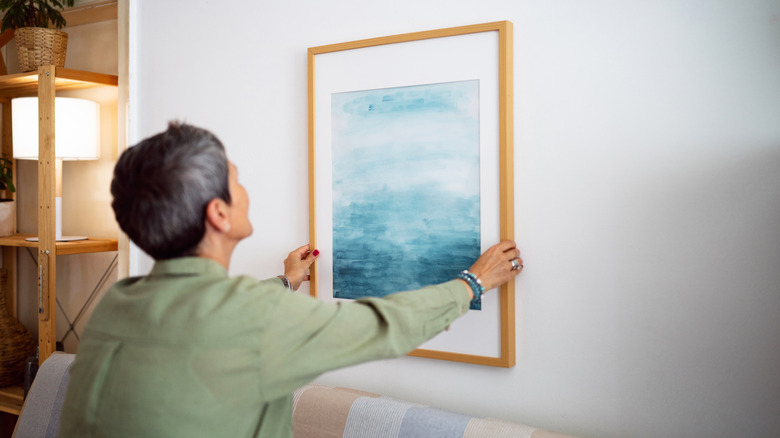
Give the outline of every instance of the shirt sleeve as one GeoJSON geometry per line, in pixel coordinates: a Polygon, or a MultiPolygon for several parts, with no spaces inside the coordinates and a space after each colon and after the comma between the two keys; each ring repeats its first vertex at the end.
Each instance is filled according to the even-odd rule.
{"type": "Polygon", "coordinates": [[[299,294],[274,294],[277,301],[261,332],[261,379],[264,392],[271,398],[276,394],[282,396],[312,380],[323,372],[367,361],[400,356],[408,353],[446,328],[456,319],[466,313],[469,307],[469,295],[462,283],[455,280],[414,291],[396,293],[382,298],[366,298],[350,302],[328,303],[299,294]]]}

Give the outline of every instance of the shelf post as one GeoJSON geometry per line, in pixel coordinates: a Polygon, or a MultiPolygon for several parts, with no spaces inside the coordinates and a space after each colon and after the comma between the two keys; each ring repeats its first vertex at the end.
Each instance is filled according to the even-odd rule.
{"type": "MultiPolygon", "coordinates": [[[[16,248],[6,247],[2,247],[3,267],[8,273],[6,296],[7,307],[13,317],[17,317],[18,311],[17,259],[16,248]]],[[[11,100],[3,98],[0,102],[3,106],[2,117],[2,156],[12,160],[14,173],[13,180],[14,185],[16,185],[18,173],[17,163],[13,158],[11,100]]],[[[16,200],[16,192],[6,191],[4,197],[16,200]]],[[[16,218],[14,217],[14,221],[13,232],[17,232],[16,218]]],[[[0,35],[0,43],[2,43],[2,35],[0,35]]]]}
{"type": "Polygon", "coordinates": [[[53,292],[56,288],[55,186],[56,182],[55,158],[55,66],[43,66],[38,69],[39,123],[38,197],[39,212],[38,219],[39,243],[38,247],[39,283],[39,358],[41,365],[56,349],[56,297],[53,292]]]}

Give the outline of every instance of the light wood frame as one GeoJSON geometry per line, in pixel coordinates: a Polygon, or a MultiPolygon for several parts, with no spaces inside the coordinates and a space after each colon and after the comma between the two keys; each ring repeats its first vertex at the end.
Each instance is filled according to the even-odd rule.
{"type": "MultiPolygon", "coordinates": [[[[513,118],[512,23],[507,21],[496,22],[390,36],[308,48],[308,59],[309,181],[310,241],[312,248],[317,248],[316,207],[316,123],[315,116],[316,56],[321,54],[415,41],[485,32],[498,32],[498,79],[499,91],[498,95],[499,143],[499,194],[500,200],[499,225],[500,239],[514,239],[513,150],[513,118]]],[[[499,367],[513,367],[515,363],[515,319],[514,282],[511,281],[500,288],[500,357],[482,356],[453,352],[419,349],[412,352],[411,356],[423,357],[499,367]]],[[[311,295],[317,297],[317,280],[318,268],[316,262],[311,269],[311,295]]]]}

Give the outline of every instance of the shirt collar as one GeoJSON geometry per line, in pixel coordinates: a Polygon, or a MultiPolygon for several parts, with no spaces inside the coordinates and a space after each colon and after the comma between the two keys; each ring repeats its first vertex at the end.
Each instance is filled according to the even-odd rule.
{"type": "Polygon", "coordinates": [[[223,276],[227,276],[227,271],[222,265],[215,261],[210,259],[199,257],[182,257],[172,259],[156,261],[150,275],[195,275],[214,274],[223,276]]]}

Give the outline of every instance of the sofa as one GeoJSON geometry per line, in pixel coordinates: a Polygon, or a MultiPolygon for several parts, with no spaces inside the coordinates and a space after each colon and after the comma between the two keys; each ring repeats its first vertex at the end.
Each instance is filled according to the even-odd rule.
{"type": "MultiPolygon", "coordinates": [[[[461,438],[564,438],[569,436],[545,431],[519,424],[494,419],[473,417],[353,389],[314,384],[309,384],[295,391],[293,395],[293,426],[295,438],[329,438],[333,437],[356,438],[461,438]]],[[[60,353],[51,356],[43,363],[31,387],[16,425],[13,438],[56,438],[59,426],[59,416],[67,387],[69,370],[76,355],[60,353]]]]}
{"type": "Polygon", "coordinates": [[[569,436],[538,429],[524,425],[495,419],[474,417],[354,389],[315,384],[309,384],[295,391],[293,395],[293,426],[295,438],[361,438],[365,437],[378,438],[564,438],[569,436]]]}

